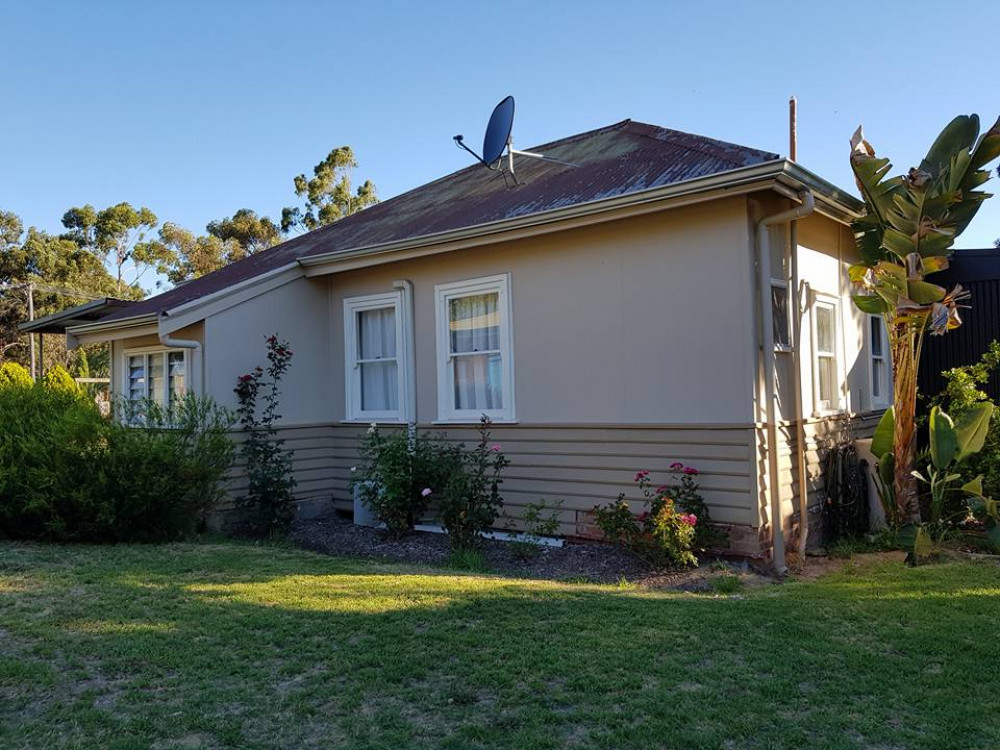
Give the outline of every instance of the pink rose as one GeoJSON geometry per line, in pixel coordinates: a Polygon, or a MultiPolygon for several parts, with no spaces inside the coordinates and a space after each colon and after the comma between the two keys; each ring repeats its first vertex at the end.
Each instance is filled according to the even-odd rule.
{"type": "Polygon", "coordinates": [[[647,470],[642,470],[637,472],[634,478],[634,481],[637,482],[641,481],[647,478],[650,472],[647,470]]]}
{"type": "Polygon", "coordinates": [[[495,452],[500,452],[502,447],[498,444],[496,444],[492,446],[491,450],[495,452]]]}
{"type": "Polygon", "coordinates": [[[698,470],[693,467],[685,467],[682,472],[687,475],[698,475],[698,470]]]}
{"type": "Polygon", "coordinates": [[[687,514],[681,516],[681,520],[686,524],[691,526],[695,526],[697,522],[697,517],[693,514],[687,514]]]}
{"type": "Polygon", "coordinates": [[[665,494],[670,490],[669,486],[665,485],[661,485],[656,489],[656,493],[659,494],[665,494]]]}
{"type": "Polygon", "coordinates": [[[672,471],[676,471],[681,470],[684,468],[683,464],[679,462],[675,462],[670,465],[669,469],[672,471]]]}

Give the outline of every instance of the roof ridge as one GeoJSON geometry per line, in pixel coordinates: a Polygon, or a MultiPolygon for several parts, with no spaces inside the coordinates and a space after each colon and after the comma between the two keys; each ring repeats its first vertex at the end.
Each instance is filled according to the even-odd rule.
{"type": "MultiPolygon", "coordinates": [[[[780,158],[780,154],[704,135],[634,120],[627,120],[628,123],[644,128],[666,133],[689,137],[719,145],[728,149],[750,151],[756,152],[757,154],[772,158],[780,158]]],[[[702,153],[708,152],[689,143],[677,143],[678,146],[702,153]]],[[[654,139],[649,133],[638,130],[632,130],[635,134],[641,137],[654,139]]],[[[725,158],[735,164],[740,163],[717,154],[711,154],[719,158],[725,158]]]]}

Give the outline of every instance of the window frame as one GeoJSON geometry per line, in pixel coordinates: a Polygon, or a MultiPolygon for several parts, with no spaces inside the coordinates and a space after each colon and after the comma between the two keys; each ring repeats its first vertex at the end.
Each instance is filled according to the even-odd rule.
{"type": "Polygon", "coordinates": [[[495,275],[435,285],[436,349],[438,389],[438,418],[435,423],[477,423],[483,415],[498,423],[511,423],[516,421],[514,378],[513,334],[510,273],[495,275]],[[454,407],[454,369],[451,365],[453,358],[450,348],[449,323],[449,302],[453,299],[491,293],[498,293],[498,311],[501,315],[499,337],[499,348],[501,359],[502,394],[503,408],[488,410],[458,409],[454,407]]]}
{"type": "Polygon", "coordinates": [[[891,359],[889,355],[888,333],[882,316],[878,315],[866,314],[866,343],[868,351],[869,367],[868,366],[870,402],[872,409],[888,408],[890,404],[890,381],[891,359]],[[882,354],[876,357],[874,349],[874,342],[872,336],[872,323],[874,319],[878,321],[880,334],[882,342],[882,354]],[[874,364],[877,358],[882,362],[881,396],[875,396],[875,385],[874,364]]]}
{"type": "Polygon", "coordinates": [[[773,290],[775,287],[783,289],[785,293],[785,316],[784,314],[785,326],[789,340],[787,343],[778,341],[777,336],[773,336],[774,342],[774,352],[787,353],[794,351],[793,340],[793,331],[791,310],[792,304],[792,300],[789,291],[789,285],[786,280],[773,278],[770,281],[771,297],[767,303],[771,305],[772,313],[772,327],[776,327],[778,318],[774,303],[773,290]]]}
{"type": "Polygon", "coordinates": [[[403,297],[402,290],[384,293],[350,297],[343,300],[344,320],[345,402],[345,421],[394,424],[407,422],[406,382],[410,365],[407,357],[406,334],[403,318],[403,297]],[[361,360],[357,359],[358,349],[358,336],[357,317],[360,312],[390,308],[394,309],[396,341],[397,387],[397,410],[367,410],[362,409],[361,378],[361,360]]]}
{"type": "Polygon", "coordinates": [[[169,348],[161,345],[123,349],[121,366],[122,370],[122,385],[121,396],[127,403],[132,403],[131,392],[130,359],[135,356],[145,356],[145,399],[151,400],[149,385],[149,355],[160,353],[164,354],[164,372],[163,376],[164,400],[167,408],[171,408],[169,366],[169,354],[174,353],[182,353],[184,358],[184,376],[185,380],[184,395],[193,393],[191,382],[191,354],[189,349],[183,348],[169,348]]]}
{"type": "Polygon", "coordinates": [[[811,325],[813,400],[815,417],[843,413],[844,409],[844,386],[841,365],[843,358],[841,343],[841,316],[840,300],[834,296],[814,292],[810,313],[811,325]],[[833,329],[833,351],[821,351],[818,345],[818,323],[816,311],[819,306],[832,309],[833,329]],[[826,358],[833,358],[836,377],[835,388],[836,399],[832,402],[824,401],[820,388],[820,374],[819,361],[821,357],[826,358]]]}

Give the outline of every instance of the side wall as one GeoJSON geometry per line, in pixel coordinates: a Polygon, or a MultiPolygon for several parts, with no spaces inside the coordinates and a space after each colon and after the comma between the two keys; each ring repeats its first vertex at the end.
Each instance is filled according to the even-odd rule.
{"type": "MultiPolygon", "coordinates": [[[[874,401],[871,395],[869,321],[852,303],[848,267],[858,261],[853,238],[848,228],[817,214],[798,222],[794,232],[784,232],[784,242],[793,243],[798,265],[802,306],[798,313],[801,330],[800,367],[796,373],[796,353],[776,352],[779,407],[778,451],[783,523],[788,549],[793,548],[799,534],[800,514],[798,466],[798,432],[795,423],[793,378],[800,377],[804,426],[808,503],[810,519],[810,544],[816,541],[825,493],[822,471],[827,449],[849,438],[870,437],[885,405],[874,401]],[[841,403],[838,409],[826,411],[817,408],[817,386],[814,375],[813,307],[817,298],[836,299],[838,306],[837,356],[841,403]]],[[[768,432],[762,424],[755,432],[757,473],[759,494],[758,522],[762,527],[769,526],[770,504],[767,471],[768,432]]],[[[761,537],[765,545],[771,544],[769,531],[761,537]]]]}

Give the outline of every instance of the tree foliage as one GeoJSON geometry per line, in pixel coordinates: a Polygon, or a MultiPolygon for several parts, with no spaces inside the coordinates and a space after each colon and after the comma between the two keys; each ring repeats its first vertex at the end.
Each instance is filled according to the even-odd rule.
{"type": "Polygon", "coordinates": [[[959,310],[970,295],[959,285],[950,291],[925,280],[928,275],[947,268],[952,245],[990,195],[979,189],[991,176],[985,167],[1000,155],[1000,120],[980,137],[978,115],[957,116],[942,131],[919,166],[901,176],[887,177],[891,165],[888,159],[878,157],[859,128],[852,139],[851,165],[865,204],[865,213],[852,224],[862,263],[850,268],[851,279],[862,291],[852,299],[862,312],[883,315],[888,330],[894,377],[893,453],[891,457],[894,473],[893,489],[899,520],[910,525],[921,521],[915,470],[916,449],[916,377],[924,334],[940,335],[961,325],[959,310]]]}
{"type": "Polygon", "coordinates": [[[267,216],[259,216],[252,209],[242,208],[235,212],[233,216],[210,222],[206,227],[208,234],[224,242],[237,242],[241,249],[243,257],[262,251],[278,243],[281,238],[281,229],[267,216]]]}
{"type": "Polygon", "coordinates": [[[353,171],[358,165],[352,150],[348,145],[331,150],[326,158],[313,168],[313,178],[308,178],[303,173],[294,178],[295,195],[306,200],[304,206],[283,208],[281,226],[283,233],[297,229],[312,230],[335,222],[378,202],[375,186],[371,180],[367,180],[356,189],[352,189],[351,179],[353,171]]]}
{"type": "Polygon", "coordinates": [[[122,202],[98,211],[90,204],[69,209],[63,216],[62,223],[69,231],[63,236],[91,252],[114,269],[118,294],[123,295],[129,286],[138,286],[141,278],[151,267],[162,273],[168,268],[172,258],[166,253],[163,243],[145,241],[147,234],[157,227],[159,220],[151,210],[145,207],[135,208],[128,202],[122,202]],[[130,272],[131,278],[126,281],[126,271],[130,272]]]}

